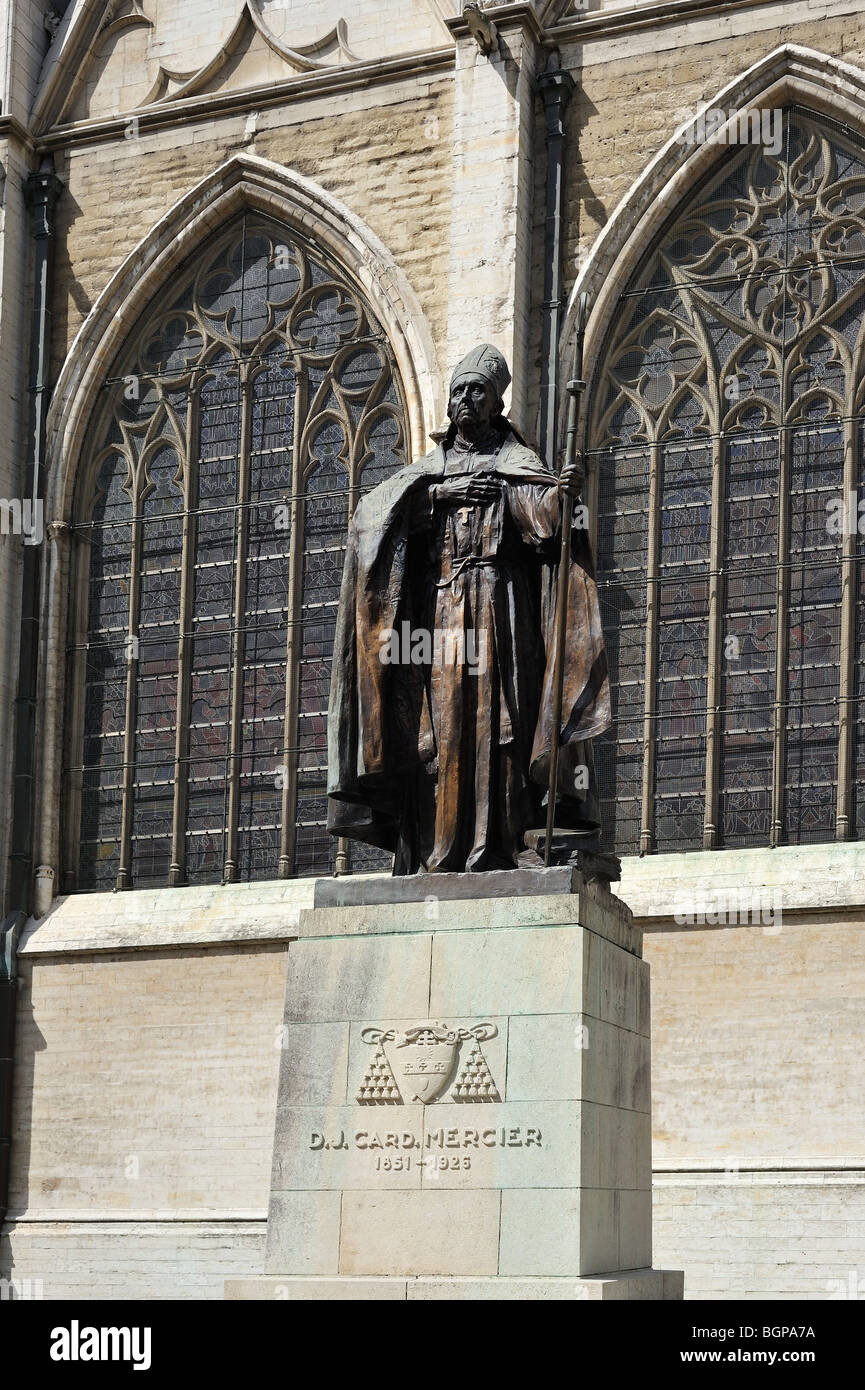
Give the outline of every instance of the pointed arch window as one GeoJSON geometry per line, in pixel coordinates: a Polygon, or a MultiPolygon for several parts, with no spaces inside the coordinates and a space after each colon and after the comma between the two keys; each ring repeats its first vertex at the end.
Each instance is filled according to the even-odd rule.
{"type": "Polygon", "coordinates": [[[80,474],[74,531],[77,578],[69,647],[70,691],[64,802],[66,890],[246,880],[331,872],[334,848],[325,830],[326,720],[333,632],[348,519],[359,495],[406,462],[406,410],[397,368],[385,334],[361,292],[321,247],[250,211],[222,230],[178,274],[168,294],[145,314],[106,381],[89,429],[90,453],[80,474]]]}
{"type": "Polygon", "coordinates": [[[671,221],[621,296],[594,385],[589,441],[597,485],[599,577],[614,690],[615,724],[598,751],[606,833],[622,853],[827,841],[865,835],[865,705],[861,686],[865,643],[862,543],[856,520],[863,484],[865,427],[865,148],[853,132],[809,111],[790,106],[783,114],[783,143],[776,155],[755,144],[731,147],[711,176],[671,221]]]}

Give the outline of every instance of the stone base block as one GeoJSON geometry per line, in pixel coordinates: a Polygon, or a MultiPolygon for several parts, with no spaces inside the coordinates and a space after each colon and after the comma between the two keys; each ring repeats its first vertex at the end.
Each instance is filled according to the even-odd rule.
{"type": "Polygon", "coordinates": [[[378,1300],[509,1301],[673,1301],[682,1299],[684,1277],[681,1271],[639,1269],[612,1274],[580,1278],[569,1277],[511,1278],[374,1278],[265,1276],[225,1280],[225,1299],[231,1301],[374,1301],[378,1300]]]}
{"type": "Polygon", "coordinates": [[[298,941],[290,948],[265,1263],[273,1298],[663,1298],[663,1276],[652,1272],[649,980],[639,932],[626,905],[570,868],[471,875],[430,875],[400,880],[332,881],[317,908],[301,914],[298,941]]]}

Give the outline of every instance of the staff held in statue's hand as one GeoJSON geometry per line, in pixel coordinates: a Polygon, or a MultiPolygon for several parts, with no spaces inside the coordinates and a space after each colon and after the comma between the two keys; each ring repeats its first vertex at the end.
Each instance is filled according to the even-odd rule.
{"type": "Polygon", "coordinates": [[[585,469],[576,447],[581,397],[586,385],[582,378],[582,359],[588,295],[582,294],[578,301],[573,373],[567,384],[569,402],[564,462],[558,479],[562,497],[561,520],[561,551],[559,568],[555,627],[556,639],[553,693],[552,731],[544,860],[545,866],[550,867],[556,807],[563,696],[565,647],[567,635],[568,574],[569,567],[574,496],[581,494],[585,479],[585,469]]]}
{"type": "Polygon", "coordinates": [[[559,478],[559,488],[562,493],[567,493],[572,500],[581,496],[585,483],[585,468],[582,457],[578,454],[572,463],[564,463],[559,478]]]}

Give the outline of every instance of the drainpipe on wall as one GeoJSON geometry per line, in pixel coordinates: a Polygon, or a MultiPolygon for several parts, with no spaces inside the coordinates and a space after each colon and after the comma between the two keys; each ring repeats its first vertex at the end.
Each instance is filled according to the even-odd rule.
{"type": "Polygon", "coordinates": [[[13,775],[9,893],[10,912],[0,934],[0,1189],[0,1223],[8,1205],[9,1166],[12,1126],[12,1099],[16,985],[16,954],[19,935],[32,907],[34,805],[41,551],[44,538],[45,446],[48,403],[55,235],[54,210],[62,185],[54,173],[53,159],[44,157],[37,172],[29,174],[23,191],[30,210],[34,252],[34,287],[27,437],[28,452],[22,513],[28,517],[23,546],[20,647],[17,691],[14,708],[13,775]]]}
{"type": "MultiPolygon", "coordinates": [[[[22,570],[22,614],[17,696],[15,701],[13,791],[9,898],[10,910],[30,910],[33,872],[33,840],[39,616],[41,584],[41,545],[25,543],[22,570]]],[[[54,209],[62,185],[56,177],[51,156],[44,157],[38,171],[28,177],[24,191],[30,209],[34,252],[34,295],[31,344],[31,366],[29,392],[28,449],[25,495],[32,519],[39,517],[43,523],[46,425],[49,400],[49,374],[51,331],[51,307],[55,238],[54,209]]]]}
{"type": "Polygon", "coordinates": [[[539,77],[539,88],[544,101],[547,149],[546,206],[544,253],[544,288],[539,417],[539,437],[540,455],[552,470],[556,467],[556,435],[558,404],[558,352],[564,302],[562,296],[562,223],[564,114],[575,85],[570,73],[561,70],[559,50],[552,49],[546,69],[539,77]]]}
{"type": "Polygon", "coordinates": [[[0,1230],[5,1219],[8,1203],[12,1125],[12,1104],[17,978],[16,952],[20,933],[28,917],[25,911],[10,913],[0,930],[0,1230]]]}

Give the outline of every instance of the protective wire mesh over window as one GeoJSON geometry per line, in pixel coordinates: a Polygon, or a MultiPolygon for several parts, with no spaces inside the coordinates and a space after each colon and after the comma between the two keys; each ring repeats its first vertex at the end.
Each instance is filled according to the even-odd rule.
{"type": "Polygon", "coordinates": [[[359,293],[318,247],[248,213],[207,244],[178,276],[159,308],[149,311],[105,385],[94,419],[76,508],[77,610],[70,646],[71,691],[65,809],[68,887],[85,889],[245,880],[331,872],[334,848],[325,830],[326,719],[333,634],[348,519],[359,495],[405,463],[406,427],[401,388],[385,334],[359,293]]]}
{"type": "Polygon", "coordinates": [[[614,688],[615,723],[598,750],[606,838],[622,853],[823,841],[865,834],[865,707],[860,686],[865,650],[862,549],[857,503],[863,487],[865,300],[865,151],[851,133],[807,111],[786,109],[778,154],[752,143],[727,147],[714,175],[674,218],[623,295],[594,387],[590,443],[598,488],[598,556],[604,620],[614,688]]]}

